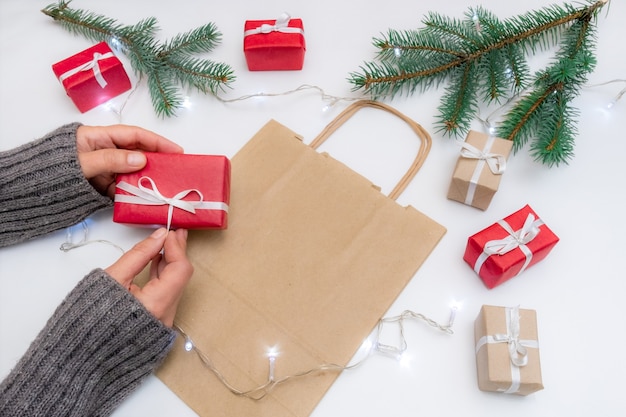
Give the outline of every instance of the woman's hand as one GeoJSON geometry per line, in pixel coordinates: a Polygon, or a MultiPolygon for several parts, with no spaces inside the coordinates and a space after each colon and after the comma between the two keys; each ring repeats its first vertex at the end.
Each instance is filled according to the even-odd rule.
{"type": "Polygon", "coordinates": [[[141,151],[172,153],[182,153],[183,149],[178,145],[155,133],[135,126],[118,125],[100,127],[88,126],[79,126],[76,133],[78,157],[83,173],[95,189],[102,194],[113,198],[115,191],[115,174],[133,172],[143,168],[146,163],[146,158],[141,151]]]}
{"type": "Polygon", "coordinates": [[[167,326],[172,327],[179,300],[185,287],[193,273],[193,268],[186,255],[187,230],[181,229],[167,232],[166,228],[159,228],[149,237],[137,244],[116,262],[105,270],[108,274],[131,292],[153,315],[167,326]],[[137,285],[132,281],[150,262],[150,279],[142,288],[137,285]]]}

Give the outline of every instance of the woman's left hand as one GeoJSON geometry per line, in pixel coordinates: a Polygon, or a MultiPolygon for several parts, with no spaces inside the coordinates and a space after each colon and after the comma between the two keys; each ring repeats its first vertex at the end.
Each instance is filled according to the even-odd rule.
{"type": "Polygon", "coordinates": [[[142,169],[146,163],[146,157],[141,151],[172,153],[182,153],[183,149],[173,142],[155,133],[136,126],[120,125],[110,126],[79,126],[76,133],[77,141],[78,158],[83,173],[95,189],[102,194],[113,198],[115,191],[115,178],[116,174],[133,172],[142,169]]]}

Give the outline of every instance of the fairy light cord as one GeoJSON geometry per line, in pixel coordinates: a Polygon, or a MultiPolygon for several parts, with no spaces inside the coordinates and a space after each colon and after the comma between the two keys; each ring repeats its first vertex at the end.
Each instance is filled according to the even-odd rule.
{"type": "MultiPolygon", "coordinates": [[[[528,90],[524,90],[518,94],[509,97],[505,103],[490,113],[485,119],[480,116],[480,111],[478,111],[477,119],[483,126],[485,130],[489,135],[493,135],[497,134],[497,125],[492,119],[504,112],[508,110],[515,101],[519,99],[519,97],[525,94],[528,90]]],[[[614,79],[596,84],[586,85],[584,88],[591,89],[618,83],[626,83],[626,79],[614,79]]],[[[626,86],[606,105],[606,109],[610,109],[616,105],[619,100],[626,94],[626,86]]]]}
{"type": "Polygon", "coordinates": [[[361,100],[364,97],[341,97],[328,94],[319,86],[307,84],[303,84],[294,89],[282,92],[276,93],[259,92],[259,93],[245,95],[231,99],[225,99],[216,94],[215,95],[217,100],[223,103],[232,103],[249,100],[250,99],[264,97],[274,97],[285,96],[309,90],[317,91],[321,96],[322,101],[327,101],[330,103],[323,109],[325,110],[340,102],[344,101],[348,102],[361,100]]]}
{"type": "MultiPolygon", "coordinates": [[[[597,84],[591,85],[590,84],[589,88],[593,88],[607,85],[617,83],[626,83],[626,79],[616,79],[597,84]]],[[[613,107],[626,93],[626,87],[624,87],[614,98],[607,106],[609,109],[613,107]]]]}
{"type": "Polygon", "coordinates": [[[395,357],[399,359],[408,348],[404,330],[404,321],[409,320],[421,321],[445,333],[453,335],[452,329],[458,308],[457,306],[452,306],[448,324],[443,325],[421,314],[406,310],[397,316],[380,319],[374,332],[374,341],[369,345],[370,338],[366,339],[363,345],[368,348],[364,357],[346,365],[342,365],[334,363],[324,363],[316,367],[293,374],[280,377],[276,377],[276,362],[279,355],[272,349],[268,354],[268,376],[265,382],[251,389],[243,390],[235,387],[217,368],[206,353],[197,347],[190,336],[179,324],[175,323],[174,327],[185,340],[184,345],[185,351],[195,353],[202,365],[210,371],[229,391],[235,395],[248,398],[257,401],[261,400],[271,393],[278,386],[297,379],[329,371],[339,373],[343,371],[353,369],[361,365],[376,352],[395,357]],[[392,345],[380,342],[383,329],[388,323],[397,323],[399,327],[399,345],[392,345]]]}
{"type": "Polygon", "coordinates": [[[114,106],[112,101],[110,101],[105,104],[105,108],[110,111],[114,113],[117,117],[117,122],[122,125],[123,121],[123,112],[126,106],[129,102],[138,89],[143,79],[143,74],[140,74],[136,83],[132,90],[127,95],[122,103],[118,108],[114,106]]]}
{"type": "Polygon", "coordinates": [[[89,229],[87,223],[83,220],[80,225],[82,232],[82,236],[80,240],[76,243],[74,240],[72,229],[77,226],[70,227],[66,229],[66,241],[61,245],[59,249],[64,252],[68,252],[74,249],[82,247],[88,245],[97,243],[104,244],[111,246],[119,250],[122,254],[125,253],[124,249],[114,243],[107,240],[98,239],[94,240],[89,240],[88,237],[89,229]]]}

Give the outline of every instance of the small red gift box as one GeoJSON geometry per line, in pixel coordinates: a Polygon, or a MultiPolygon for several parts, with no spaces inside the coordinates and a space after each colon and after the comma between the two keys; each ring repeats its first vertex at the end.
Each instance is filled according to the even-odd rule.
{"type": "Polygon", "coordinates": [[[527,205],[516,212],[473,235],[469,237],[463,259],[469,264],[480,277],[489,289],[493,288],[516,276],[528,268],[546,257],[560,239],[550,230],[530,207],[527,205]]]}
{"type": "Polygon", "coordinates": [[[303,24],[302,19],[291,19],[288,14],[284,13],[277,20],[249,20],[245,22],[243,47],[249,71],[292,70],[302,70],[304,58],[306,48],[305,43],[303,24]]]}
{"type": "Polygon", "coordinates": [[[52,65],[52,70],[64,87],[67,93],[81,113],[85,112],[131,89],[131,83],[120,60],[112,52],[106,42],[102,42],[94,46],[52,65]]]}
{"type": "Polygon", "coordinates": [[[230,193],[230,160],[224,156],[214,155],[170,154],[160,153],[146,153],[147,163],[143,169],[137,172],[117,175],[113,220],[120,223],[155,226],[160,225],[170,228],[203,229],[225,229],[227,225],[227,218],[230,193]]]}

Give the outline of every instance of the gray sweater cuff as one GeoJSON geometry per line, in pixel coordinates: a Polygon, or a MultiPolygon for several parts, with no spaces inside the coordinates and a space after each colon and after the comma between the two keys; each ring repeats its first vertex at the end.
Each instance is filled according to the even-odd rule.
{"type": "Polygon", "coordinates": [[[76,144],[76,131],[80,124],[74,123],[59,128],[40,139],[26,144],[12,150],[0,153],[0,247],[7,246],[78,223],[98,210],[112,206],[112,202],[109,198],[98,193],[84,177],[78,159],[76,144]]]}
{"type": "Polygon", "coordinates": [[[17,365],[0,385],[0,416],[54,417],[59,416],[107,416],[143,379],[157,368],[171,348],[176,335],[175,331],[165,326],[147,311],[139,301],[101,269],[96,269],[84,278],[67,296],[17,365]]]}

